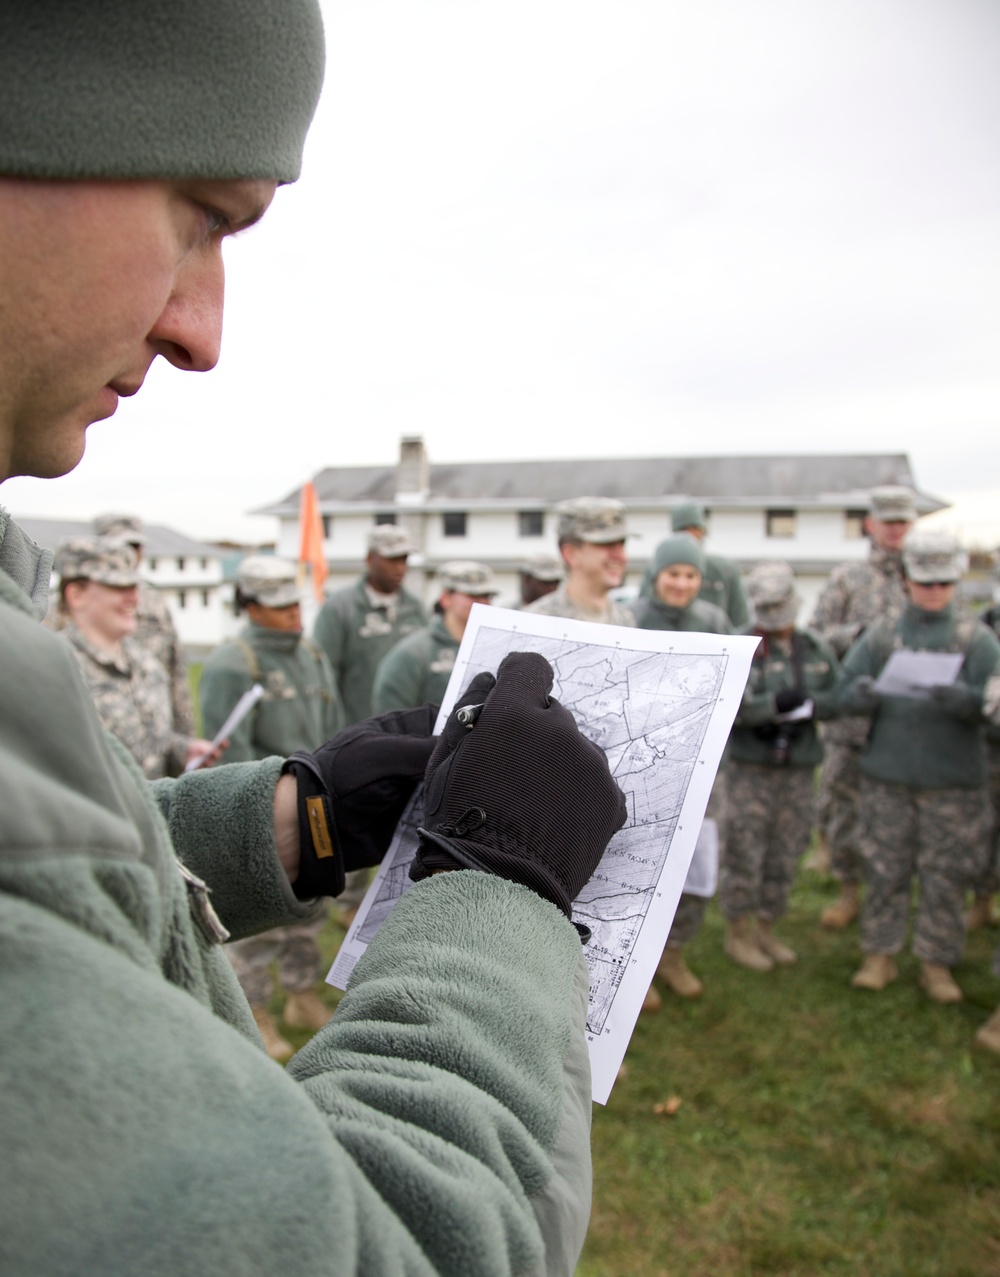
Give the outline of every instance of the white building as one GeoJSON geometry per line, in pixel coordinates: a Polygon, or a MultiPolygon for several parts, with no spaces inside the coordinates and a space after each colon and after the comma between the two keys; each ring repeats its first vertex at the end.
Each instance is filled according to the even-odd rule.
{"type": "MultiPolygon", "coordinates": [[[[218,547],[194,540],[168,527],[150,524],[145,526],[145,545],[141,568],[142,576],[161,593],[168,605],[182,643],[189,651],[208,650],[236,631],[240,623],[232,616],[232,587],[224,582],[222,554],[218,547]]],[[[17,521],[29,537],[43,547],[55,551],[63,540],[72,537],[93,535],[93,524],[88,521],[57,520],[19,517],[17,521]]]]}
{"type": "MultiPolygon", "coordinates": [[[[573,496],[596,495],[619,498],[629,510],[629,525],[641,536],[629,542],[630,585],[635,588],[659,541],[671,532],[670,509],[685,501],[698,500],[709,509],[707,549],[735,560],[745,571],[761,559],[788,559],[797,575],[805,620],[828,573],[836,564],[868,553],[862,526],[871,487],[893,483],[917,489],[908,458],[902,454],[810,455],[579,460],[430,464],[421,438],[403,438],[397,466],[326,468],[314,477],[324,528],[330,590],[354,580],[363,567],[366,535],[374,523],[393,522],[407,527],[420,551],[412,556],[408,586],[430,603],[434,597],[434,573],[448,559],[469,558],[489,563],[498,574],[504,598],[516,598],[518,565],[530,554],[556,552],[556,503],[573,496]]],[[[299,544],[299,490],[256,512],[279,519],[277,554],[296,558],[299,544]]],[[[922,514],[945,508],[946,502],[918,491],[917,505],[922,514]]]]}

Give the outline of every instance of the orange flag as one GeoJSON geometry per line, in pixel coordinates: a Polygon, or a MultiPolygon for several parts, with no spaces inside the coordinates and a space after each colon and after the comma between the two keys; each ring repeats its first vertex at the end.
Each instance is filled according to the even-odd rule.
{"type": "Polygon", "coordinates": [[[317,602],[322,602],[324,585],[328,571],[323,549],[323,527],[314,483],[310,481],[304,484],[301,491],[300,508],[300,532],[299,565],[300,583],[304,583],[304,574],[308,568],[312,579],[313,589],[317,602]]]}

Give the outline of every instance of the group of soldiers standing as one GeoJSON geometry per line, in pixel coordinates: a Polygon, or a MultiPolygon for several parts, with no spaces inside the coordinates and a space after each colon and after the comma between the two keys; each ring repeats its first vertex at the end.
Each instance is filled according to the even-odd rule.
{"type": "MultiPolygon", "coordinates": [[[[744,969],[763,973],[798,958],[774,928],[785,913],[800,858],[818,828],[820,856],[840,883],[839,897],[819,918],[825,928],[842,929],[859,920],[863,959],[852,984],[877,992],[898,977],[894,958],[905,942],[913,880],[920,886],[912,943],[927,996],[940,1003],[962,1000],[951,970],[961,958],[966,928],[992,924],[1000,824],[1000,722],[988,723],[1000,665],[1000,608],[977,620],[956,607],[954,593],[965,563],[953,537],[919,529],[913,493],[897,486],[874,489],[868,519],[869,555],[833,570],[806,628],[799,628],[795,576],[787,562],[760,562],[744,577],[734,562],[707,552],[705,509],[690,501],[672,511],[672,534],[657,545],[635,601],[619,599],[628,566],[626,508],[613,498],[579,497],[558,506],[558,558],[538,557],[522,566],[519,606],[543,614],[646,629],[756,634],[761,639],[707,812],[719,844],[718,902],[726,924],[725,953],[744,969]],[[876,679],[892,653],[902,649],[962,654],[958,678],[912,697],[881,696],[876,679]]],[[[362,577],[324,600],[311,639],[303,634],[296,564],[270,556],[250,556],[237,569],[237,605],[248,618],[238,638],[217,648],[205,662],[199,689],[204,735],[215,737],[241,694],[260,683],[263,696],[225,742],[223,762],[237,762],[314,749],[341,728],[378,713],[441,701],[474,603],[491,604],[499,593],[490,567],[469,560],[446,563],[437,572],[438,597],[431,616],[404,583],[413,546],[405,529],[387,523],[371,529],[362,577]]],[[[124,515],[97,520],[94,539],[67,543],[56,560],[61,579],[59,616],[107,726],[118,735],[149,777],[176,773],[192,760],[216,762],[209,740],[197,739],[182,655],[166,609],[138,574],[142,524],[124,515]],[[99,643],[84,592],[89,580],[120,601],[117,644],[99,643]]],[[[228,949],[271,1056],[285,1060],[293,1051],[270,1011],[272,963],[277,963],[285,1025],[318,1029],[331,1013],[316,993],[323,909],[309,922],[233,943],[228,949]]],[[[700,929],[709,900],[685,889],[643,1010],[662,1006],[658,984],[683,997],[700,997],[704,987],[683,956],[700,929]]],[[[337,906],[349,922],[368,882],[365,872],[351,875],[337,906]]],[[[981,1044],[1000,1052],[1000,1010],[976,1035],[981,1044]]]]}

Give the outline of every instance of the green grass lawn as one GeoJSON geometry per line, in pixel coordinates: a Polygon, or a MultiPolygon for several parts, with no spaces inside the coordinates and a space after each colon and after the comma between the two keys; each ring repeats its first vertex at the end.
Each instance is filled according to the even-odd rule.
{"type": "MultiPolygon", "coordinates": [[[[1000,1059],[972,1045],[972,1034],[1000,1001],[1000,985],[988,972],[997,931],[971,936],[965,962],[955,971],[967,1001],[951,1008],[930,1004],[917,986],[917,962],[904,954],[899,982],[879,995],[850,989],[849,980],[859,961],[856,926],[841,934],[825,933],[815,920],[837,893],[833,881],[803,871],[781,933],[801,953],[798,965],[761,975],[738,969],[722,955],[722,923],[714,905],[688,958],[707,985],[703,999],[687,1003],[665,992],[662,1011],[640,1017],[626,1060],[629,1068],[605,1107],[593,1108],[594,1200],[590,1231],[576,1277],[810,1277],[819,1273],[863,1277],[1000,1277],[1000,1059]],[[681,1101],[674,1117],[654,1112],[673,1096],[681,1101]]],[[[331,960],[344,932],[331,920],[321,940],[331,960]]],[[[333,1007],[342,995],[327,986],[322,995],[333,1007]]],[[[287,1031],[298,1047],[309,1035],[287,1031]]]]}

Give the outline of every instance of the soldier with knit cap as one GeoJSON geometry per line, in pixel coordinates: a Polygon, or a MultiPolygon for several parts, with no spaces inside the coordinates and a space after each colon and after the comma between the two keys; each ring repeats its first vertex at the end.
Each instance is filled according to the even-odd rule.
{"type": "MultiPolygon", "coordinates": [[[[706,551],[699,597],[721,608],[728,618],[735,632],[743,628],[749,621],[747,597],[739,567],[730,559],[706,551]]],[[[674,533],[684,532],[703,543],[708,533],[706,508],[698,502],[686,502],[673,508],[671,512],[671,526],[674,533]]]]}
{"type": "MultiPolygon", "coordinates": [[[[102,730],[67,642],[42,626],[52,560],[0,509],[0,1053],[0,1135],[6,1176],[0,1202],[0,1269],[42,1277],[72,1272],[260,1275],[392,1273],[455,1275],[574,1272],[589,1219],[591,1090],[586,1042],[587,974],[570,911],[627,811],[604,756],[551,696],[552,668],[536,653],[514,653],[474,688],[485,708],[471,733],[453,718],[437,743],[426,708],[364,721],[310,750],[147,782],[121,742],[102,730]],[[447,843],[465,797],[484,807],[474,859],[434,866],[400,899],[356,966],[337,1014],[282,1070],[269,1059],[221,943],[312,917],[317,899],[338,894],[346,873],[380,861],[407,801],[433,762],[433,793],[421,839],[447,843]]],[[[323,76],[323,35],[318,0],[174,0],[169,6],[122,0],[23,0],[1,6],[0,31],[0,478],[62,476],[81,462],[88,430],[141,388],[157,356],[181,371],[209,371],[219,359],[223,310],[223,242],[265,215],[279,183],[295,180],[323,76]]]]}
{"type": "MultiPolygon", "coordinates": [[[[721,608],[699,597],[705,556],[699,541],[685,534],[676,534],[657,545],[651,566],[651,595],[638,600],[635,606],[635,622],[639,628],[722,634],[733,632],[728,618],[721,608]]],[[[657,977],[681,997],[699,997],[703,991],[702,981],[688,968],[683,952],[684,947],[694,940],[700,929],[708,903],[707,898],[683,891],[657,971],[657,977]]],[[[715,820],[718,827],[720,850],[724,844],[726,807],[724,774],[720,768],[706,812],[706,818],[715,820]]],[[[656,1011],[662,1003],[658,992],[652,984],[646,994],[643,1010],[656,1011]]]]}
{"type": "MultiPolygon", "coordinates": [[[[140,575],[135,641],[153,655],[165,669],[170,680],[175,730],[193,736],[196,728],[186,661],[181,642],[168,607],[158,590],[140,575]]],[[[93,524],[95,536],[119,539],[131,546],[141,567],[146,539],[142,520],[138,516],[123,514],[107,514],[95,517],[93,524]]]]}
{"type": "Polygon", "coordinates": [[[865,864],[867,889],[861,916],[861,944],[866,958],[852,980],[856,988],[879,991],[898,977],[894,956],[905,942],[913,879],[920,884],[912,947],[921,964],[920,983],[932,1001],[947,1003],[962,1001],[962,993],[950,972],[963,953],[965,934],[963,910],[965,893],[986,864],[988,812],[983,708],[985,685],[1000,663],[1000,642],[976,619],[956,616],[953,600],[966,558],[951,533],[914,529],[902,545],[908,603],[900,616],[890,615],[868,627],[845,658],[840,698],[845,711],[865,718],[871,726],[860,764],[859,841],[865,864]],[[907,694],[881,692],[876,680],[895,651],[959,654],[962,662],[956,679],[907,694]]]}
{"type": "Polygon", "coordinates": [[[627,569],[626,540],[629,534],[626,523],[624,505],[615,499],[598,497],[580,497],[558,503],[556,509],[558,516],[557,535],[560,555],[565,565],[565,579],[556,589],[528,605],[526,609],[541,614],[595,622],[632,626],[635,620],[628,608],[611,598],[611,592],[623,584],[627,569]]]}
{"type": "MultiPolygon", "coordinates": [[[[887,616],[900,614],[906,603],[901,545],[917,517],[913,492],[905,487],[886,485],[871,490],[871,511],[864,524],[871,543],[867,558],[840,565],[832,572],[815,605],[809,626],[827,641],[841,662],[855,641],[872,625],[887,616]]],[[[820,831],[828,846],[831,872],[840,882],[839,898],[821,914],[821,924],[829,929],[841,930],[857,918],[860,907],[860,888],[865,873],[859,845],[858,816],[861,755],[867,738],[868,724],[859,718],[845,717],[823,726],[824,759],[821,770],[819,809],[820,831]]]]}
{"type": "Polygon", "coordinates": [[[797,954],[775,934],[774,925],[785,913],[798,862],[808,843],[813,823],[813,774],[823,754],[815,722],[836,715],[839,666],[829,646],[813,632],[795,627],[800,602],[791,565],[778,561],[757,564],[747,577],[747,589],[755,614],[754,632],[761,638],[727,748],[727,800],[734,817],[730,819],[719,881],[719,905],[727,924],[725,951],[734,962],[751,970],[764,971],[796,961],[797,954]]]}

